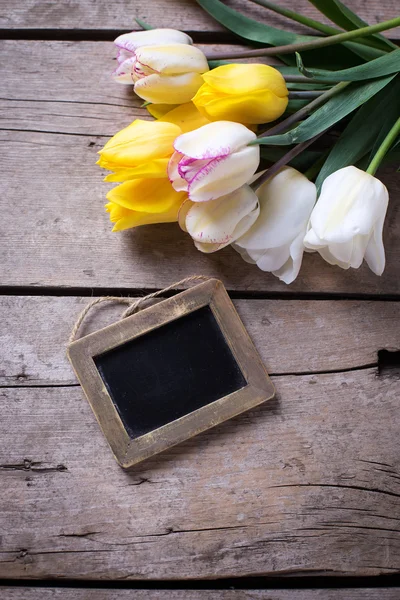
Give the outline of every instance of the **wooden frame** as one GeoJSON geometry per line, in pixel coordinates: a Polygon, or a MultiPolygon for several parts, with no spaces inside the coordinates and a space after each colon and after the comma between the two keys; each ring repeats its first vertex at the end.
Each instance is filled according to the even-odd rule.
{"type": "Polygon", "coordinates": [[[211,279],[98,331],[73,342],[69,347],[67,353],[76,374],[104,434],[119,464],[124,468],[128,468],[145,459],[241,413],[273,397],[275,392],[262,361],[234,307],[222,283],[216,279],[211,279]],[[245,387],[196,410],[178,419],[135,439],[130,438],[103,381],[93,358],[205,306],[209,306],[240,368],[247,383],[245,387]]]}

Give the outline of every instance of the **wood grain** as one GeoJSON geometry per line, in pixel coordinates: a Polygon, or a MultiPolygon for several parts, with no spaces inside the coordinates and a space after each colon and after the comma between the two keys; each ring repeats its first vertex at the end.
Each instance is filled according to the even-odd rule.
{"type": "MultiPolygon", "coordinates": [[[[153,0],[149,3],[144,0],[136,0],[133,6],[129,0],[117,0],[105,1],[87,0],[83,3],[76,0],[67,4],[55,5],[44,0],[27,0],[23,3],[16,4],[9,0],[2,0],[2,17],[0,21],[0,27],[7,29],[32,29],[107,30],[130,30],[138,28],[134,19],[138,17],[156,27],[172,27],[194,32],[220,32],[224,29],[192,0],[153,0]]],[[[310,33],[308,29],[298,24],[248,1],[238,0],[226,0],[227,5],[259,21],[273,26],[303,33],[310,33]]],[[[395,17],[398,13],[398,6],[396,0],[373,1],[353,0],[348,3],[359,16],[371,24],[395,17]]],[[[306,0],[298,0],[295,7],[296,11],[326,23],[330,22],[306,0]]],[[[281,0],[279,4],[293,9],[293,2],[289,0],[281,0]]],[[[392,29],[390,36],[399,36],[399,29],[395,33],[392,29]]]]}
{"type": "MultiPolygon", "coordinates": [[[[278,374],[319,372],[352,369],[377,364],[377,351],[383,348],[390,350],[400,350],[399,304],[395,302],[335,301],[310,301],[254,300],[235,300],[234,304],[270,373],[278,374]]],[[[65,354],[65,346],[71,329],[78,315],[91,298],[67,297],[2,296],[0,300],[0,348],[6,349],[2,354],[0,362],[0,385],[6,386],[35,385],[73,385],[76,380],[65,354]]],[[[82,335],[101,328],[120,318],[121,305],[104,304],[89,314],[81,330],[82,335]]]]}
{"type": "Polygon", "coordinates": [[[1,493],[0,502],[0,578],[164,579],[212,578],[251,575],[326,574],[374,575],[400,572],[399,498],[400,464],[398,405],[400,381],[394,377],[377,377],[374,368],[357,371],[322,375],[274,377],[278,398],[145,462],[130,473],[123,472],[115,462],[79,387],[11,388],[1,389],[0,458],[1,493]]]}
{"type": "Polygon", "coordinates": [[[399,590],[394,588],[332,589],[282,590],[205,590],[128,590],[94,589],[32,588],[26,587],[20,588],[0,587],[0,591],[2,595],[2,600],[398,600],[399,590]]]}

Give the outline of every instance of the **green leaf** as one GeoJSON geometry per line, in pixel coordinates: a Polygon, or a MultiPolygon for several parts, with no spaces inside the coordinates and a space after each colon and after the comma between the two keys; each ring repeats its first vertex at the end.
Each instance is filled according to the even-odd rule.
{"type": "MultiPolygon", "coordinates": [[[[249,41],[264,45],[278,46],[304,42],[318,39],[317,37],[311,36],[306,36],[279,29],[257,21],[246,16],[222,3],[220,0],[197,0],[197,3],[218,22],[239,36],[249,41]]],[[[360,64],[359,56],[355,57],[354,53],[347,49],[344,44],[336,46],[334,53],[330,48],[323,48],[316,50],[311,50],[306,53],[307,61],[314,66],[324,67],[329,66],[335,69],[360,64]]],[[[288,64],[295,64],[295,59],[293,55],[282,55],[281,60],[288,64]]]]}
{"type": "Polygon", "coordinates": [[[330,152],[318,176],[316,183],[318,190],[327,176],[339,169],[349,165],[355,164],[370,151],[383,128],[387,129],[386,133],[395,120],[399,112],[400,84],[400,79],[396,78],[390,85],[376,94],[368,101],[364,103],[351,120],[330,152]]]}
{"type": "MultiPolygon", "coordinates": [[[[275,135],[258,139],[257,143],[261,144],[276,145],[285,145],[303,142],[326,130],[352,112],[371,98],[387,85],[396,75],[390,75],[383,78],[363,83],[352,83],[341,92],[329,99],[329,100],[295,128],[284,134],[280,135],[275,135]]],[[[251,141],[251,145],[255,143],[251,141]]]]}
{"type": "Polygon", "coordinates": [[[135,18],[136,23],[145,30],[148,30],[155,29],[155,27],[138,18],[135,18]]]}
{"type": "MultiPolygon", "coordinates": [[[[354,13],[339,0],[310,0],[311,3],[323,14],[336,24],[347,31],[364,27],[364,26],[369,25],[354,13]]],[[[373,39],[378,48],[387,51],[398,47],[380,34],[374,34],[368,37],[369,39],[373,39]]]]}
{"type": "Polygon", "coordinates": [[[317,69],[306,69],[299,53],[296,53],[297,65],[300,72],[307,77],[328,81],[357,81],[376,78],[400,71],[400,48],[366,63],[339,71],[332,71],[317,69]]]}

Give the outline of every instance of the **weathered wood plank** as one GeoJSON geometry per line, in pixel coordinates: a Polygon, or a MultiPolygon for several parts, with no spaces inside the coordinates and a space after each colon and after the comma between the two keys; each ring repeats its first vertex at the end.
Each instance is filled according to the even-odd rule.
{"type": "MultiPolygon", "coordinates": [[[[269,371],[275,374],[317,372],[357,368],[375,364],[377,360],[377,351],[383,348],[391,350],[400,349],[399,305],[395,302],[333,301],[236,300],[234,303],[269,371]]],[[[0,298],[0,347],[6,349],[0,363],[0,385],[67,385],[77,383],[65,353],[65,345],[78,314],[91,298],[61,297],[22,297],[8,296],[0,298]]],[[[82,336],[120,319],[121,305],[105,304],[93,311],[81,331],[82,336]]]]}
{"type": "Polygon", "coordinates": [[[331,574],[373,575],[400,572],[399,498],[400,462],[398,407],[400,381],[394,377],[377,377],[374,369],[322,375],[274,377],[277,399],[147,461],[128,474],[116,465],[79,387],[13,388],[1,389],[0,456],[1,493],[0,502],[0,577],[14,578],[167,579],[206,578],[269,574],[331,574]]]}
{"type": "MultiPolygon", "coordinates": [[[[317,255],[306,254],[298,280],[289,287],[274,277],[244,262],[234,250],[227,248],[212,255],[204,255],[196,250],[189,236],[181,231],[177,224],[147,226],[120,233],[113,233],[103,208],[106,192],[112,185],[103,183],[99,168],[95,165],[97,150],[104,144],[105,138],[10,131],[0,134],[3,156],[3,197],[7,199],[7,218],[1,219],[0,234],[4,248],[0,270],[0,280],[3,285],[40,286],[68,286],[138,288],[161,288],[194,274],[212,275],[222,279],[229,289],[289,292],[307,292],[396,294],[400,293],[400,220],[397,216],[399,204],[392,201],[385,225],[384,239],[387,251],[387,267],[382,277],[377,277],[364,265],[358,270],[345,271],[327,264],[317,255]]],[[[387,172],[381,175],[394,198],[399,185],[398,175],[387,172]]]]}
{"type": "Polygon", "coordinates": [[[0,587],[2,600],[136,600],[398,600],[399,590],[394,588],[332,589],[282,590],[197,590],[123,590],[47,588],[11,587],[0,587]]]}
{"type": "MultiPolygon", "coordinates": [[[[66,5],[54,5],[43,0],[27,0],[23,3],[15,4],[10,0],[3,0],[0,27],[7,29],[48,29],[125,30],[138,28],[134,20],[136,16],[158,27],[171,27],[196,32],[218,32],[224,29],[192,0],[154,0],[150,3],[145,0],[136,0],[133,6],[128,0],[111,0],[110,2],[93,0],[82,2],[77,1],[66,5]]],[[[259,21],[281,28],[308,34],[308,29],[273,12],[247,1],[239,0],[228,0],[226,4],[259,21]]],[[[395,17],[398,13],[398,6],[396,0],[377,1],[348,0],[347,4],[362,18],[371,24],[395,17]]],[[[306,0],[297,0],[295,10],[305,15],[329,23],[327,19],[322,15],[306,0]]],[[[293,9],[293,2],[289,0],[281,0],[279,4],[293,9]]],[[[391,32],[391,36],[399,36],[399,31],[391,32]]]]}

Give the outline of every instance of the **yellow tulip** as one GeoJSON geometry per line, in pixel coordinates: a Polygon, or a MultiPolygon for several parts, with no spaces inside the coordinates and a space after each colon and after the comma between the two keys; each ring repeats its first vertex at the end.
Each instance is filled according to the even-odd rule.
{"type": "Polygon", "coordinates": [[[109,203],[105,205],[111,221],[114,225],[113,231],[119,231],[148,224],[174,222],[178,221],[178,212],[186,197],[186,193],[174,191],[168,179],[145,179],[127,181],[112,189],[107,195],[109,203]]]}
{"type": "Polygon", "coordinates": [[[105,182],[124,181],[140,178],[167,178],[167,168],[169,159],[174,151],[173,144],[175,139],[181,134],[201,127],[209,122],[197,109],[191,102],[177,107],[165,114],[157,121],[136,120],[130,125],[113,136],[99,153],[101,157],[97,163],[100,167],[114,172],[105,178],[105,182]]]}
{"type": "Polygon", "coordinates": [[[192,100],[199,111],[211,121],[225,120],[238,122],[244,124],[259,124],[273,121],[280,117],[286,109],[288,102],[288,92],[284,78],[279,71],[270,66],[261,64],[228,64],[216,68],[202,75],[204,82],[192,100]]]}

